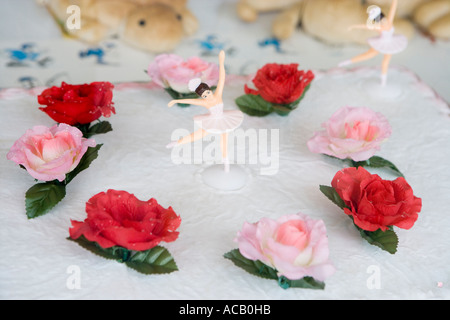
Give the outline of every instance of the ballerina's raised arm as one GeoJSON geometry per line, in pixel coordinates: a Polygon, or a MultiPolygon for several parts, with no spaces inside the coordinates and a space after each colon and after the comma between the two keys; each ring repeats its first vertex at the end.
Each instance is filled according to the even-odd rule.
{"type": "Polygon", "coordinates": [[[391,27],[393,26],[393,24],[395,17],[398,5],[398,0],[392,0],[392,2],[389,13],[387,18],[391,27]]]}
{"type": "Polygon", "coordinates": [[[226,75],[225,68],[225,53],[222,49],[219,54],[219,78],[216,90],[214,94],[216,98],[218,98],[222,99],[223,90],[225,82],[226,75]]]}

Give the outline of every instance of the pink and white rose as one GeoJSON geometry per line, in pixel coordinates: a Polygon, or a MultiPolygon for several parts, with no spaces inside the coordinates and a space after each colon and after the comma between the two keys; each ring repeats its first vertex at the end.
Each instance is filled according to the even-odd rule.
{"type": "Polygon", "coordinates": [[[265,218],[256,223],[245,223],[242,229],[238,234],[236,240],[239,245],[239,251],[246,258],[254,261],[258,260],[267,265],[277,270],[279,276],[283,276],[291,280],[297,280],[306,277],[312,277],[316,280],[323,281],[335,272],[335,268],[329,260],[329,255],[328,240],[325,225],[322,220],[314,220],[305,215],[300,213],[293,215],[289,215],[283,216],[276,220],[265,218]]]}
{"type": "Polygon", "coordinates": [[[164,88],[170,88],[180,93],[190,93],[188,85],[190,79],[199,78],[205,83],[212,87],[217,85],[219,77],[219,67],[215,64],[207,62],[197,57],[192,57],[185,61],[182,57],[174,54],[162,54],[155,57],[154,61],[149,66],[147,72],[154,83],[164,88]]]}
{"type": "Polygon", "coordinates": [[[89,147],[95,147],[97,143],[93,140],[84,138],[81,131],[77,128],[66,124],[61,123],[50,128],[43,126],[36,126],[31,129],[27,130],[25,134],[14,143],[7,155],[7,158],[24,167],[32,177],[39,180],[46,181],[58,180],[63,181],[67,173],[71,172],[79,163],[81,159],[89,147]]]}
{"type": "Polygon", "coordinates": [[[375,112],[369,108],[365,107],[352,107],[346,106],[334,113],[328,121],[322,124],[325,130],[316,133],[307,143],[310,152],[326,154],[341,159],[349,158],[355,161],[364,161],[370,158],[380,149],[380,145],[391,135],[391,127],[387,119],[381,113],[375,112]]]}

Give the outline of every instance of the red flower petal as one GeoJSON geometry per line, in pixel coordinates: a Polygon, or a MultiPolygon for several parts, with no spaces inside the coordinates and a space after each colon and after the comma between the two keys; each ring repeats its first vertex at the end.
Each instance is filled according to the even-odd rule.
{"type": "Polygon", "coordinates": [[[391,226],[396,226],[400,228],[408,229],[412,227],[417,219],[422,205],[421,199],[414,196],[413,191],[404,178],[399,178],[393,181],[383,180],[377,175],[373,175],[360,166],[359,168],[349,168],[339,171],[332,180],[332,186],[350,209],[345,208],[344,212],[348,215],[352,216],[355,224],[359,227],[367,231],[386,230],[391,226]]]}
{"type": "Polygon", "coordinates": [[[250,89],[246,86],[244,87],[246,94],[260,95],[266,101],[277,104],[289,104],[299,99],[303,93],[306,87],[313,80],[314,76],[311,71],[305,72],[301,70],[298,70],[298,64],[290,64],[286,65],[278,64],[266,64],[263,68],[259,69],[253,80],[253,82],[257,90],[250,89]]]}
{"type": "Polygon", "coordinates": [[[346,204],[359,202],[361,195],[361,190],[360,186],[362,182],[366,183],[372,179],[372,175],[366,170],[362,167],[356,168],[352,167],[341,170],[337,173],[333,179],[331,185],[336,190],[340,197],[344,200],[346,204]]]}
{"type": "Polygon", "coordinates": [[[96,120],[102,116],[109,117],[111,113],[115,113],[112,100],[113,95],[112,90],[114,86],[108,82],[94,82],[90,84],[76,85],[71,85],[63,82],[59,88],[55,86],[45,90],[38,96],[38,104],[47,106],[39,109],[49,114],[48,115],[54,120],[60,123],[66,123],[70,125],[81,124],[86,124],[96,120]]]}
{"type": "Polygon", "coordinates": [[[181,219],[176,214],[170,206],[167,210],[160,206],[155,199],[144,201],[138,200],[135,196],[124,191],[108,190],[92,197],[86,204],[86,210],[89,217],[83,222],[73,222],[73,229],[70,233],[72,238],[79,237],[82,233],[88,240],[97,242],[102,247],[120,246],[128,249],[141,251],[150,249],[157,245],[162,241],[168,242],[175,241],[179,233],[175,230],[181,225],[181,219]]]}

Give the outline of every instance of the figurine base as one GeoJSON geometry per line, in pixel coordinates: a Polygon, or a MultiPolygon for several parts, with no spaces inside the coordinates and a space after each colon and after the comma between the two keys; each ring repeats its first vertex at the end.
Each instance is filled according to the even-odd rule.
{"type": "Polygon", "coordinates": [[[398,100],[402,98],[404,92],[403,88],[395,83],[391,83],[387,82],[386,84],[382,85],[380,78],[370,78],[362,81],[361,84],[361,89],[365,91],[367,94],[373,98],[384,100],[398,100]]]}
{"type": "Polygon", "coordinates": [[[201,177],[204,183],[216,189],[226,191],[234,191],[238,190],[242,188],[246,185],[247,181],[247,173],[242,167],[235,165],[230,165],[230,170],[226,172],[223,165],[213,165],[201,171],[201,177]]]}

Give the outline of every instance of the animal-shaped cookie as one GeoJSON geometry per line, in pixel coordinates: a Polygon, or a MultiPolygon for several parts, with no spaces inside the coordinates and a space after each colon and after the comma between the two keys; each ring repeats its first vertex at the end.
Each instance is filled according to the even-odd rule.
{"type": "Polygon", "coordinates": [[[125,42],[141,50],[156,53],[171,51],[186,37],[195,33],[198,28],[198,20],[187,7],[187,0],[39,0],[45,4],[66,34],[91,44],[95,44],[112,36],[118,37],[125,42]],[[75,5],[79,10],[81,23],[79,28],[69,28],[66,22],[68,18],[68,8],[75,5]]]}

